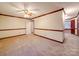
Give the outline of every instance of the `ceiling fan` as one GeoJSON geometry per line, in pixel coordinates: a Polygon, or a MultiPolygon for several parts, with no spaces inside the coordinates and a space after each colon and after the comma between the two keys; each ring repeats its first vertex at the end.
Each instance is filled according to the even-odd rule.
{"type": "Polygon", "coordinates": [[[23,12],[24,14],[25,19],[26,17],[30,17],[34,14],[35,14],[36,11],[39,11],[39,9],[32,9],[26,8],[26,6],[24,2],[23,5],[23,9],[16,7],[17,6],[11,3],[11,5],[17,9],[16,12],[23,12]]]}
{"type": "Polygon", "coordinates": [[[23,12],[24,13],[24,17],[29,17],[33,15],[34,14],[36,13],[34,12],[39,10],[37,9],[23,9],[21,10],[17,10],[17,12],[23,12]]]}

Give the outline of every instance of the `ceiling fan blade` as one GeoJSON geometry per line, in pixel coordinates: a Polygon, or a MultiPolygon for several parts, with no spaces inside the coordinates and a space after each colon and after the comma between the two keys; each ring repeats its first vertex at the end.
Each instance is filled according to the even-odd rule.
{"type": "Polygon", "coordinates": [[[30,9],[30,11],[40,11],[40,9],[30,9]]]}
{"type": "Polygon", "coordinates": [[[26,11],[28,10],[15,10],[18,12],[26,11]]]}
{"type": "Polygon", "coordinates": [[[9,3],[12,7],[16,9],[21,9],[18,7],[14,4],[13,3],[9,3]]]}

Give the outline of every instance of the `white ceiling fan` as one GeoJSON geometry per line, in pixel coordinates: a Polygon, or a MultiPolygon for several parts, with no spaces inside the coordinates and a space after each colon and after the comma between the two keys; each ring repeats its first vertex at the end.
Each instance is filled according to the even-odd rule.
{"type": "Polygon", "coordinates": [[[21,9],[15,6],[15,5],[11,3],[11,6],[16,8],[16,12],[23,12],[24,13],[24,17],[29,17],[33,15],[33,13],[34,15],[36,11],[39,11],[39,9],[32,9],[26,8],[26,6],[24,2],[23,5],[23,9],[21,9]]]}
{"type": "Polygon", "coordinates": [[[21,10],[17,10],[17,12],[23,12],[24,13],[24,17],[29,17],[33,15],[33,13],[34,15],[37,10],[38,12],[38,9],[23,9],[21,10]]]}

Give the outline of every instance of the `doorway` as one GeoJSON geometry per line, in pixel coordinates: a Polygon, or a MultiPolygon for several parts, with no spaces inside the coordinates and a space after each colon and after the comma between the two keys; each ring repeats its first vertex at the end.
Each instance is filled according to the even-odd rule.
{"type": "Polygon", "coordinates": [[[67,19],[66,21],[65,19],[64,25],[65,33],[75,34],[75,19],[67,19]]]}
{"type": "Polygon", "coordinates": [[[34,25],[33,21],[29,21],[26,25],[26,34],[32,34],[34,29],[34,28],[33,24],[34,25]]]}

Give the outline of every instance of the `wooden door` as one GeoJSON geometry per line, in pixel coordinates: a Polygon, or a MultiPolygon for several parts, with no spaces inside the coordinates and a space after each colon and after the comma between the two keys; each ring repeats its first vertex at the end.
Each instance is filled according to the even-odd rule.
{"type": "Polygon", "coordinates": [[[75,20],[71,20],[71,33],[74,34],[75,34],[75,20]]]}

